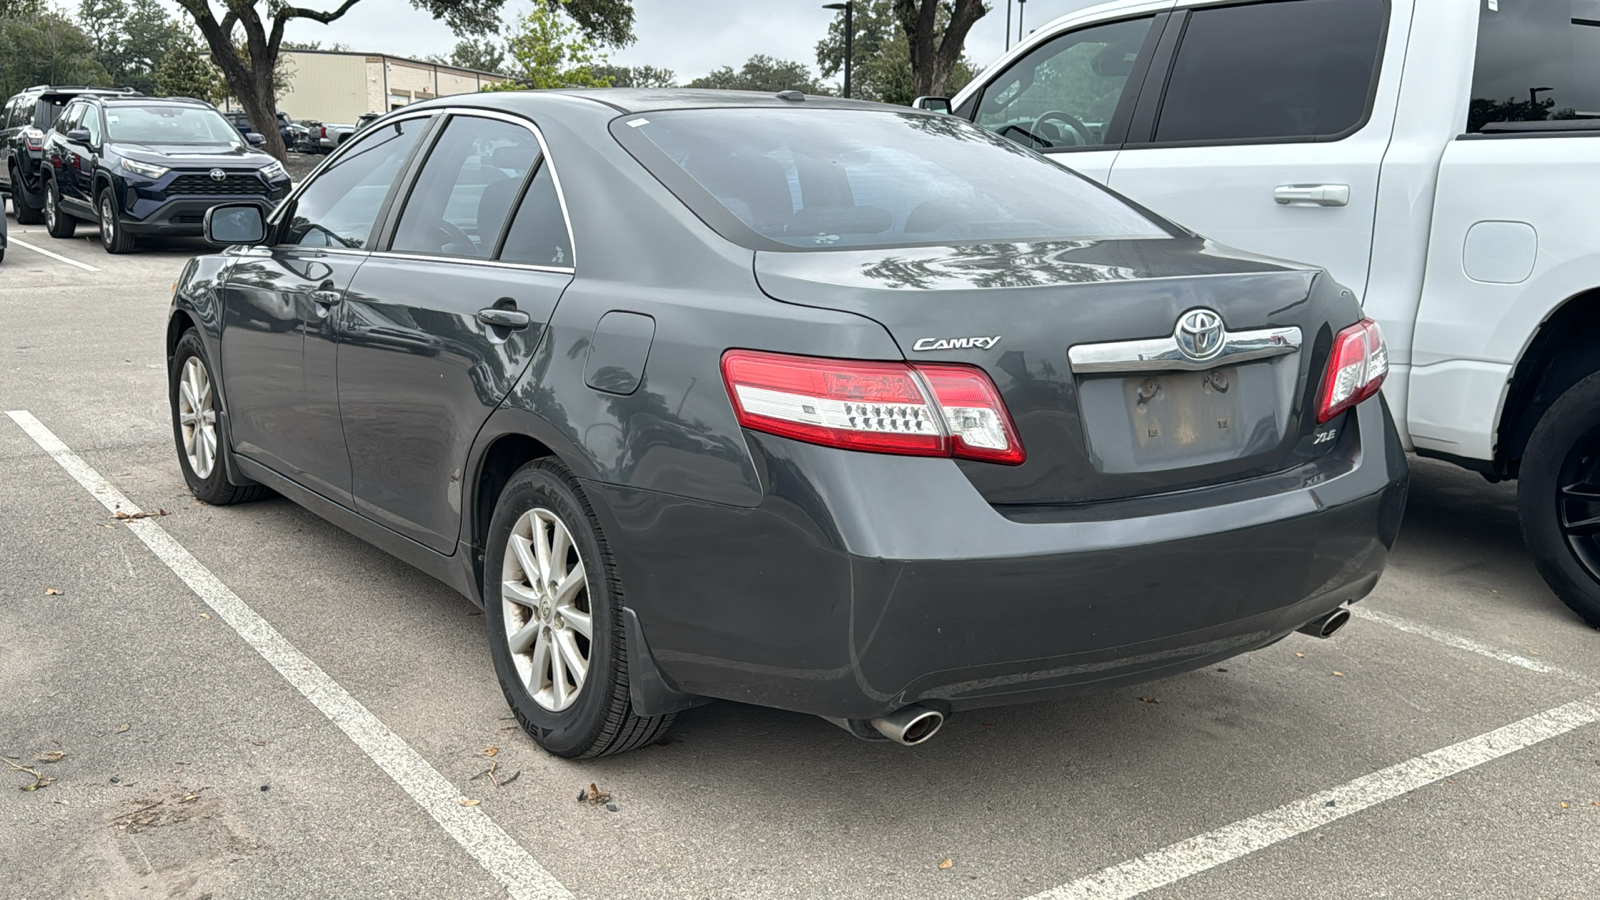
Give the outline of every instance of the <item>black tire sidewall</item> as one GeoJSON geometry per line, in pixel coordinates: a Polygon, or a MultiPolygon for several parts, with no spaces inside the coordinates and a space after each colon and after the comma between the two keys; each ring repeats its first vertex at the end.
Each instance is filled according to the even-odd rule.
{"type": "Polygon", "coordinates": [[[198,358],[211,381],[214,406],[220,410],[220,396],[215,375],[198,332],[191,328],[181,336],[175,347],[169,375],[169,404],[175,447],[181,471],[192,494],[204,502],[218,504],[230,503],[234,490],[226,479],[226,442],[219,417],[217,458],[208,477],[200,478],[189,464],[183,440],[178,410],[179,384],[184,365],[189,358],[198,358]]]}
{"type": "Polygon", "coordinates": [[[1560,525],[1556,500],[1560,487],[1561,470],[1576,441],[1600,425],[1600,372],[1586,377],[1560,396],[1543,415],[1529,438],[1521,463],[1518,479],[1519,518],[1526,543],[1542,576],[1564,602],[1594,627],[1600,627],[1600,583],[1575,556],[1560,525]]]}
{"type": "Polygon", "coordinates": [[[601,548],[597,527],[572,478],[559,463],[546,459],[530,463],[511,476],[496,506],[486,540],[483,593],[485,622],[496,675],[507,701],[522,726],[548,753],[569,758],[590,755],[603,731],[613,696],[619,689],[614,655],[620,651],[620,612],[611,572],[601,548]],[[565,710],[553,713],[535,702],[517,676],[506,640],[500,586],[502,565],[511,528],[523,513],[541,507],[557,514],[571,534],[589,579],[589,598],[593,624],[588,675],[576,701],[565,710]]]}

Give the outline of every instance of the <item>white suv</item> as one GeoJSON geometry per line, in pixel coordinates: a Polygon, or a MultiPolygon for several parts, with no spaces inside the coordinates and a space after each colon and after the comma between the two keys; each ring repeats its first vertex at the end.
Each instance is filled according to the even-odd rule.
{"type": "Polygon", "coordinates": [[[1488,479],[1518,478],[1523,532],[1545,578],[1568,605],[1600,628],[1600,0],[1118,0],[1065,16],[1034,32],[949,102],[955,113],[1038,150],[1195,231],[1240,248],[1321,265],[1357,294],[1387,335],[1393,367],[1384,391],[1408,448],[1482,472],[1488,479]]]}

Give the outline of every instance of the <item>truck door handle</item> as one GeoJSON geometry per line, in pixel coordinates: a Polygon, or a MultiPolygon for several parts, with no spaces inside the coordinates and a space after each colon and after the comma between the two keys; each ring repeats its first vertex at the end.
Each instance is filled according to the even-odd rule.
{"type": "Polygon", "coordinates": [[[477,312],[476,316],[479,321],[487,325],[517,330],[527,328],[531,323],[531,317],[527,313],[512,309],[492,308],[486,308],[477,312]]]}
{"type": "Polygon", "coordinates": [[[1281,205],[1312,205],[1328,207],[1343,207],[1348,205],[1350,198],[1350,186],[1342,184],[1295,184],[1277,186],[1274,191],[1274,200],[1281,205]]]}

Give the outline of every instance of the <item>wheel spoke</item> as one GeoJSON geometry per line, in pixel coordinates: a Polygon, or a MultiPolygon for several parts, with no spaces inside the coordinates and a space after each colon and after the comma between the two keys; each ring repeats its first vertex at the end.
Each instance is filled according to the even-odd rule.
{"type": "Polygon", "coordinates": [[[1581,483],[1564,486],[1559,490],[1564,499],[1580,502],[1600,502],[1600,488],[1581,483]]]}
{"type": "Polygon", "coordinates": [[[192,387],[188,382],[186,371],[184,380],[180,382],[180,396],[182,404],[186,404],[189,410],[193,412],[199,412],[199,405],[197,399],[194,394],[192,387]]]}
{"type": "Polygon", "coordinates": [[[184,438],[186,451],[189,456],[197,458],[197,444],[199,440],[199,434],[200,430],[197,428],[190,428],[185,430],[184,438]]]}
{"type": "Polygon", "coordinates": [[[197,420],[197,416],[192,412],[180,410],[179,416],[180,424],[187,426],[192,426],[196,424],[197,420]]]}
{"type": "Polygon", "coordinates": [[[532,682],[528,685],[531,692],[538,693],[542,688],[542,683],[551,666],[552,646],[549,640],[547,631],[541,628],[537,631],[537,636],[532,649],[532,682]]]}
{"type": "Polygon", "coordinates": [[[566,705],[569,692],[564,651],[557,642],[552,642],[550,651],[551,667],[551,683],[556,707],[560,708],[566,705]]]}
{"type": "Polygon", "coordinates": [[[1585,536],[1600,534],[1600,515],[1586,518],[1574,520],[1565,520],[1563,525],[1564,529],[1569,535],[1578,536],[1585,536]]]}
{"type": "Polygon", "coordinates": [[[195,474],[203,478],[208,477],[211,470],[213,455],[213,448],[206,439],[205,431],[200,429],[200,439],[197,443],[197,458],[200,464],[195,474]]]}
{"type": "Polygon", "coordinates": [[[508,638],[508,644],[512,652],[516,654],[528,652],[529,648],[534,645],[539,636],[542,623],[535,618],[508,638]]]}
{"type": "Polygon", "coordinates": [[[580,560],[572,569],[561,583],[557,585],[553,592],[558,607],[570,606],[579,588],[585,584],[585,568],[580,560]]]}
{"type": "Polygon", "coordinates": [[[563,579],[566,575],[566,562],[568,551],[571,546],[571,540],[566,528],[559,523],[552,523],[551,528],[552,536],[550,554],[551,571],[549,576],[555,580],[563,579]]]}
{"type": "Polygon", "coordinates": [[[557,655],[564,663],[573,683],[573,694],[582,687],[586,676],[587,664],[583,658],[577,646],[575,638],[570,632],[558,631],[553,633],[557,655]]]}
{"type": "Polygon", "coordinates": [[[551,560],[550,547],[552,539],[549,533],[553,530],[560,530],[554,524],[535,517],[534,521],[535,529],[532,542],[538,568],[537,577],[542,582],[547,582],[551,576],[551,560]]]}
{"type": "Polygon", "coordinates": [[[592,640],[592,617],[590,613],[580,611],[574,608],[563,608],[561,612],[562,620],[570,630],[574,631],[588,639],[592,640]]]}
{"type": "Polygon", "coordinates": [[[510,541],[519,565],[522,569],[524,577],[532,584],[539,584],[538,568],[527,538],[513,533],[510,541]]]}
{"type": "Polygon", "coordinates": [[[502,599],[513,603],[531,610],[537,611],[539,600],[537,592],[528,586],[512,579],[502,582],[502,599]]]}

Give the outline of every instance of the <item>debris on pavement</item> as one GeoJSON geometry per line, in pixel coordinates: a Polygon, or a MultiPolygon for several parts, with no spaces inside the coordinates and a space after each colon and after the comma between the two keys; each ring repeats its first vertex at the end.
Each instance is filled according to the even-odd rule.
{"type": "Polygon", "coordinates": [[[48,596],[63,596],[65,592],[52,586],[46,586],[44,593],[48,596]]]}
{"type": "Polygon", "coordinates": [[[67,755],[64,751],[58,750],[54,750],[36,756],[37,761],[43,763],[53,763],[61,761],[67,755]]]}
{"type": "Polygon", "coordinates": [[[1159,699],[1154,696],[1143,696],[1139,698],[1142,702],[1153,704],[1158,704],[1160,703],[1159,699]]]}
{"type": "Polygon", "coordinates": [[[158,508],[157,512],[145,512],[143,511],[131,514],[119,510],[114,513],[114,517],[120,520],[134,520],[150,518],[163,517],[170,514],[163,508],[158,508]]]}
{"type": "Polygon", "coordinates": [[[591,783],[586,790],[580,790],[577,798],[579,802],[587,802],[593,805],[605,803],[611,800],[612,796],[609,792],[603,791],[599,789],[596,783],[591,783]]]}
{"type": "Polygon", "coordinates": [[[33,784],[18,787],[21,792],[34,792],[55,783],[55,778],[46,776],[32,768],[20,765],[7,758],[6,763],[14,770],[18,770],[34,777],[33,784]]]}
{"type": "Polygon", "coordinates": [[[937,864],[939,869],[949,869],[953,867],[954,863],[953,858],[947,858],[937,864]]]}

